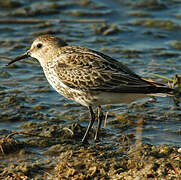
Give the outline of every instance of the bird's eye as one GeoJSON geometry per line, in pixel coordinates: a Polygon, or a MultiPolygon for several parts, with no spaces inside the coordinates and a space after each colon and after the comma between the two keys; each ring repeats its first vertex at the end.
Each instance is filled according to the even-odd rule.
{"type": "Polygon", "coordinates": [[[39,42],[37,45],[37,48],[41,48],[42,46],[41,42],[40,44],[39,42]]]}

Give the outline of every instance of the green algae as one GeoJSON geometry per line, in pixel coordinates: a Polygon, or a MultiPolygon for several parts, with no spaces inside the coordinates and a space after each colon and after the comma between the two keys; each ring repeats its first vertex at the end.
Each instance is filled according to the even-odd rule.
{"type": "Polygon", "coordinates": [[[3,155],[13,153],[18,151],[24,147],[24,142],[19,141],[15,139],[12,137],[11,138],[11,134],[5,137],[1,137],[0,140],[0,155],[3,155]]]}
{"type": "Polygon", "coordinates": [[[109,25],[104,23],[103,24],[97,25],[92,24],[91,27],[94,31],[95,34],[102,34],[106,36],[107,35],[116,34],[122,31],[114,24],[109,25]]]}
{"type": "Polygon", "coordinates": [[[12,76],[11,75],[11,74],[4,70],[1,70],[0,68],[0,78],[5,78],[6,79],[12,76]]]}
{"type": "Polygon", "coordinates": [[[129,12],[128,15],[130,16],[143,17],[147,17],[151,16],[151,14],[147,12],[139,11],[132,11],[134,12],[129,12]]]}
{"type": "Polygon", "coordinates": [[[77,10],[73,10],[69,12],[66,13],[69,15],[75,16],[78,17],[93,16],[93,17],[96,16],[94,17],[98,16],[102,16],[109,15],[113,12],[111,11],[96,11],[92,12],[94,11],[89,11],[77,10]]]}
{"type": "Polygon", "coordinates": [[[181,29],[181,27],[178,23],[171,21],[173,20],[168,19],[164,20],[166,19],[155,19],[147,18],[149,19],[145,19],[135,20],[137,21],[130,23],[133,25],[139,25],[148,27],[161,28],[168,30],[177,30],[181,29]]]}
{"type": "Polygon", "coordinates": [[[21,2],[16,1],[12,0],[5,0],[7,1],[0,0],[0,7],[2,8],[9,9],[16,8],[22,6],[21,2]]]}
{"type": "Polygon", "coordinates": [[[18,8],[14,11],[9,13],[8,15],[11,16],[17,17],[15,16],[22,17],[34,17],[42,15],[46,15],[55,14],[59,13],[59,8],[58,4],[57,6],[53,3],[54,4],[48,3],[37,3],[32,6],[22,7],[18,8]]]}
{"type": "Polygon", "coordinates": [[[179,40],[175,41],[170,43],[170,44],[173,48],[177,49],[181,49],[181,41],[179,40]]]}
{"type": "Polygon", "coordinates": [[[145,0],[147,1],[143,0],[139,0],[141,1],[139,1],[134,2],[133,0],[133,4],[132,4],[134,8],[139,8],[151,10],[160,10],[167,9],[168,7],[168,5],[164,2],[166,1],[161,2],[163,1],[155,0],[145,0]]]}

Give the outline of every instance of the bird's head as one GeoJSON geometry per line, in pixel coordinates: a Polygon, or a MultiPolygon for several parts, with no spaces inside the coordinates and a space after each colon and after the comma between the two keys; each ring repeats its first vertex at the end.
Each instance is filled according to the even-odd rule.
{"type": "Polygon", "coordinates": [[[58,48],[62,47],[67,45],[63,40],[54,36],[50,35],[43,35],[34,40],[32,44],[30,49],[23,54],[17,57],[8,63],[7,65],[9,65],[13,63],[22,59],[24,59],[30,57],[34,58],[38,60],[42,66],[46,63],[47,60],[52,59],[52,57],[58,48]]]}

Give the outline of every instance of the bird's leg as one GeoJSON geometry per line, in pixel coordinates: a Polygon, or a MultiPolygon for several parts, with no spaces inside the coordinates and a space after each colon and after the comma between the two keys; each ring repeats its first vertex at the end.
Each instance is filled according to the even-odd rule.
{"type": "Polygon", "coordinates": [[[85,142],[87,140],[87,136],[95,121],[95,115],[91,106],[88,107],[90,114],[90,121],[86,131],[82,140],[82,142],[85,142]]]}
{"type": "Polygon", "coordinates": [[[94,140],[97,141],[99,141],[99,133],[101,126],[103,118],[103,114],[101,106],[99,106],[98,109],[98,123],[95,136],[94,140]]]}

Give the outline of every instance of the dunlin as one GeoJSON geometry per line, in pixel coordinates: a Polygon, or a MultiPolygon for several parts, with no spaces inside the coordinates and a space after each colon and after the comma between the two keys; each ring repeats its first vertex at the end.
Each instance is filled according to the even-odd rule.
{"type": "Polygon", "coordinates": [[[90,121],[82,141],[83,142],[87,141],[88,134],[95,121],[95,115],[92,108],[94,106],[98,106],[98,123],[95,136],[95,140],[98,140],[98,136],[103,116],[101,109],[101,105],[110,104],[129,103],[137,99],[152,95],[153,96],[165,96],[174,94],[172,89],[162,84],[154,82],[155,81],[145,79],[136,74],[120,62],[102,53],[89,49],[77,46],[72,46],[68,45],[61,39],[51,35],[43,35],[35,39],[28,51],[12,60],[8,65],[25,58],[30,57],[37,59],[42,67],[48,81],[55,90],[67,98],[75,101],[88,108],[90,112],[90,121]]]}

